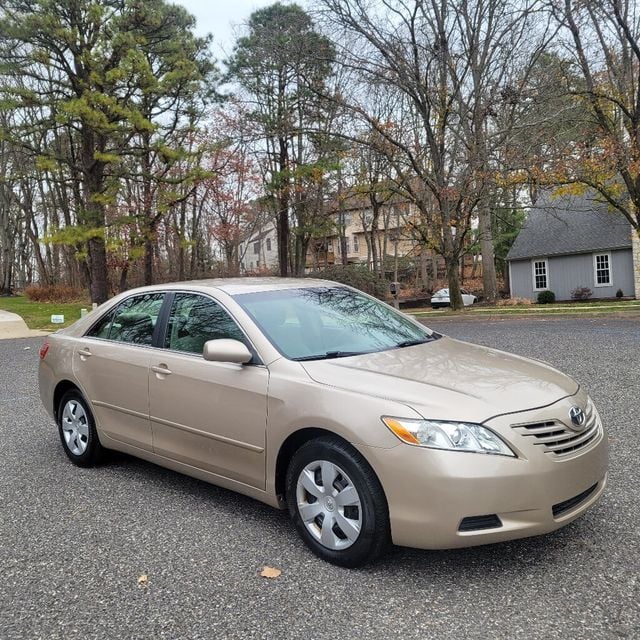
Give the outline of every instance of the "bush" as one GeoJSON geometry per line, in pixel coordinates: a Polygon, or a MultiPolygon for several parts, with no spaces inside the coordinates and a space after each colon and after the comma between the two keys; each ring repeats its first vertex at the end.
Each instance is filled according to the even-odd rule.
{"type": "Polygon", "coordinates": [[[325,279],[348,285],[365,292],[380,299],[384,299],[389,293],[390,284],[388,280],[381,278],[366,267],[362,265],[334,265],[308,275],[309,277],[325,279]]]}
{"type": "Polygon", "coordinates": [[[577,300],[587,300],[592,296],[592,292],[590,288],[586,287],[578,287],[572,291],[571,294],[572,299],[577,300]]]}
{"type": "Polygon", "coordinates": [[[36,302],[55,302],[59,303],[79,301],[85,299],[81,291],[73,287],[65,285],[51,285],[43,286],[31,285],[25,289],[24,293],[29,300],[36,302]]]}
{"type": "Polygon", "coordinates": [[[496,301],[496,306],[508,306],[531,305],[532,301],[528,298],[518,297],[514,297],[512,298],[501,298],[496,301]]]}
{"type": "Polygon", "coordinates": [[[556,298],[554,292],[549,290],[545,290],[540,292],[537,297],[538,304],[549,304],[554,303],[556,298]]]}
{"type": "Polygon", "coordinates": [[[624,294],[622,289],[618,289],[616,293],[616,298],[620,298],[624,297],[624,294]]]}

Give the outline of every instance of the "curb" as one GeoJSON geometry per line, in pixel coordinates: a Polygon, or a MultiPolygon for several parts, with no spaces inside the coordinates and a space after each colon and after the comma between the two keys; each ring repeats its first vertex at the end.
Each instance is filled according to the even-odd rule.
{"type": "Polygon", "coordinates": [[[29,329],[22,317],[17,314],[0,310],[0,340],[5,339],[14,339],[21,338],[42,337],[50,334],[49,332],[29,329]]]}

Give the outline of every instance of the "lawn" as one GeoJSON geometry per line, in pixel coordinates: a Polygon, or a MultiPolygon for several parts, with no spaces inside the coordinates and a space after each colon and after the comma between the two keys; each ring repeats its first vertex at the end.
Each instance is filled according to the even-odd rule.
{"type": "Polygon", "coordinates": [[[64,326],[68,326],[80,318],[80,311],[82,307],[91,310],[91,303],[87,301],[68,303],[55,303],[33,302],[24,296],[13,296],[9,297],[0,297],[0,309],[21,315],[30,329],[54,331],[64,326]],[[64,315],[65,320],[64,324],[51,324],[51,314],[64,315]]]}
{"type": "Polygon", "coordinates": [[[431,315],[473,315],[477,316],[494,315],[532,315],[583,314],[605,314],[631,311],[640,312],[640,300],[629,300],[625,301],[603,301],[547,304],[543,305],[539,304],[504,306],[492,306],[474,305],[458,312],[449,309],[435,310],[429,308],[413,309],[407,312],[415,316],[431,315]]]}

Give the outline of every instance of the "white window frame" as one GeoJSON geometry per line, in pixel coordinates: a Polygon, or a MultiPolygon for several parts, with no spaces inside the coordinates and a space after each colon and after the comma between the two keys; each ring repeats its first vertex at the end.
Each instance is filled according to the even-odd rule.
{"type": "Polygon", "coordinates": [[[359,239],[357,235],[353,233],[353,253],[359,254],[359,239]]]}
{"type": "Polygon", "coordinates": [[[531,260],[531,267],[532,279],[533,291],[539,292],[540,291],[550,290],[550,280],[549,263],[548,258],[537,258],[531,260]],[[545,265],[546,286],[543,288],[538,288],[536,285],[536,271],[535,267],[536,263],[541,263],[542,261],[545,265]]]}
{"type": "Polygon", "coordinates": [[[611,252],[600,252],[593,254],[593,277],[594,287],[608,287],[613,286],[613,269],[611,252]],[[607,256],[608,267],[609,275],[609,281],[606,283],[598,283],[597,274],[598,276],[597,259],[599,256],[607,256]]]}

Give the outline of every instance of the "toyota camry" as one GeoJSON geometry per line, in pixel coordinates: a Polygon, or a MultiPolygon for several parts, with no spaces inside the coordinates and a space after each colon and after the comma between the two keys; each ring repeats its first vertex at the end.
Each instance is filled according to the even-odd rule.
{"type": "Polygon", "coordinates": [[[49,336],[40,351],[39,379],[42,402],[57,424],[64,453],[78,466],[93,466],[107,450],[118,450],[288,510],[298,533],[313,552],[332,563],[354,567],[373,560],[390,544],[432,549],[479,545],[551,532],[580,516],[600,498],[606,484],[607,448],[605,431],[595,405],[579,382],[544,363],[448,338],[370,296],[340,284],[310,279],[247,278],[174,283],[123,292],[71,326],[49,336]]]}

